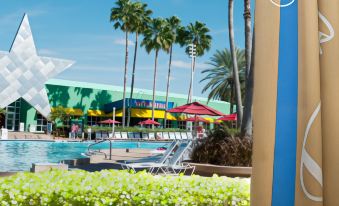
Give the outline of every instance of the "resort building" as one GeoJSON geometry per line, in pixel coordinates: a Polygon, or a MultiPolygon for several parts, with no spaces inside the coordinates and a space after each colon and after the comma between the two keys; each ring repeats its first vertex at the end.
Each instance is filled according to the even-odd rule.
{"type": "MultiPolygon", "coordinates": [[[[116,120],[121,121],[122,117],[123,93],[123,87],[101,84],[97,84],[85,82],[80,82],[57,79],[51,79],[46,82],[45,86],[51,109],[61,106],[69,116],[69,122],[64,124],[71,125],[71,122],[76,122],[82,125],[87,126],[99,125],[99,122],[112,117],[112,111],[114,106],[116,109],[116,120]]],[[[6,113],[1,122],[3,127],[11,131],[45,132],[47,125],[47,119],[25,100],[20,98],[6,107],[6,113]]],[[[143,89],[134,89],[133,100],[126,99],[126,114],[130,102],[131,104],[131,127],[141,121],[152,117],[152,91],[143,89]]],[[[156,92],[155,120],[162,124],[165,114],[165,98],[166,92],[156,92]]],[[[226,114],[229,114],[229,103],[221,101],[212,101],[208,102],[207,98],[195,97],[192,100],[205,104],[226,114]]],[[[174,114],[168,114],[167,119],[167,127],[182,128],[186,127],[185,117],[174,114]]],[[[178,106],[182,105],[187,103],[187,95],[170,93],[169,98],[169,109],[178,106]]],[[[130,96],[130,88],[127,88],[126,98],[130,96]]],[[[207,118],[212,122],[212,119],[207,118]]]]}

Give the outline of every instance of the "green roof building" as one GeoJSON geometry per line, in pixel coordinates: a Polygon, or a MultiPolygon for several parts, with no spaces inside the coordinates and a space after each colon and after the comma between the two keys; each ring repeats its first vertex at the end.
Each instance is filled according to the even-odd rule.
{"type": "MultiPolygon", "coordinates": [[[[50,104],[52,109],[61,106],[72,120],[82,121],[82,125],[89,126],[98,125],[101,120],[112,118],[112,114],[113,106],[116,107],[116,119],[121,122],[122,112],[121,108],[123,95],[123,87],[114,86],[102,84],[98,84],[57,79],[51,79],[45,84],[50,104]]],[[[42,132],[46,130],[47,120],[23,99],[19,99],[7,107],[7,112],[2,122],[3,126],[10,131],[19,131],[42,132]]],[[[152,91],[143,89],[134,89],[133,101],[131,99],[131,125],[135,125],[142,120],[151,118],[151,111],[152,91]]],[[[165,92],[158,91],[156,94],[156,104],[155,119],[162,124],[165,114],[165,92]]],[[[220,111],[225,114],[229,114],[230,108],[230,104],[222,101],[213,101],[207,102],[207,98],[193,97],[193,101],[197,101],[201,103],[206,104],[215,109],[220,111]]],[[[179,106],[187,103],[187,95],[170,93],[169,98],[169,108],[179,106]]],[[[183,127],[185,123],[182,116],[168,114],[168,123],[167,127],[183,127]]],[[[127,92],[126,96],[129,97],[130,88],[127,88],[127,92]]],[[[128,108],[129,99],[127,99],[126,104],[128,108]]]]}

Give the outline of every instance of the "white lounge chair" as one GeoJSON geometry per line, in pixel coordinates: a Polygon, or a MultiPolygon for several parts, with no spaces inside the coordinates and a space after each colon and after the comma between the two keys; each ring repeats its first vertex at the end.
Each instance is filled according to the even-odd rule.
{"type": "Polygon", "coordinates": [[[169,135],[168,132],[163,132],[163,139],[168,140],[169,139],[169,135]]]}
{"type": "Polygon", "coordinates": [[[185,172],[188,169],[192,169],[192,174],[194,171],[194,167],[191,166],[187,164],[188,165],[179,164],[181,163],[181,159],[187,149],[191,146],[192,142],[190,141],[182,141],[178,146],[178,148],[174,153],[172,157],[170,157],[171,152],[169,152],[166,156],[164,155],[159,162],[145,162],[139,163],[125,164],[124,166],[129,169],[136,171],[136,169],[149,169],[149,172],[157,174],[161,171],[165,174],[177,174],[183,171],[185,172]]]}
{"type": "Polygon", "coordinates": [[[180,139],[178,140],[182,139],[180,132],[175,132],[176,139],[180,139]]]}
{"type": "Polygon", "coordinates": [[[128,135],[127,132],[121,132],[121,135],[122,139],[128,139],[128,135]]]}
{"type": "Polygon", "coordinates": [[[185,140],[188,139],[187,133],[185,132],[181,132],[181,138],[185,140]]]}
{"type": "Polygon", "coordinates": [[[176,137],[174,132],[169,132],[169,138],[173,140],[177,139],[176,138],[176,137]]]}
{"type": "Polygon", "coordinates": [[[119,139],[123,138],[122,137],[120,132],[114,132],[114,138],[119,139]]]}
{"type": "Polygon", "coordinates": [[[179,143],[178,141],[172,141],[167,147],[166,151],[163,153],[159,155],[149,156],[151,157],[146,157],[138,159],[122,161],[118,161],[118,162],[123,163],[125,163],[120,166],[127,168],[127,167],[124,166],[124,164],[138,163],[147,162],[160,162],[161,160],[161,158],[168,157],[168,153],[169,155],[179,143]]]}
{"type": "Polygon", "coordinates": [[[175,148],[179,146],[179,142],[175,141],[168,147],[168,148],[165,152],[158,160],[154,161],[145,161],[130,163],[127,162],[129,161],[125,161],[125,163],[122,163],[120,164],[123,169],[131,169],[135,171],[137,170],[135,169],[152,168],[153,168],[155,164],[162,165],[166,162],[175,148]]]}

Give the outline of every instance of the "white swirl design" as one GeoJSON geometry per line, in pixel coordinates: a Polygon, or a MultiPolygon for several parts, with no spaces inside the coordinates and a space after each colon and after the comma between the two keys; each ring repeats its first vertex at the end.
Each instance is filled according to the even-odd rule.
{"type": "Polygon", "coordinates": [[[320,166],[315,162],[306,150],[305,146],[308,138],[309,132],[315,120],[319,113],[321,108],[321,104],[319,102],[319,104],[311,116],[309,120],[305,131],[303,143],[302,148],[301,160],[300,167],[300,181],[302,189],[306,196],[311,200],[317,202],[322,202],[323,199],[322,196],[317,196],[310,194],[305,186],[304,181],[303,170],[304,166],[321,186],[322,187],[323,185],[322,170],[320,166]]]}
{"type": "Polygon", "coordinates": [[[274,0],[270,0],[272,4],[273,4],[278,7],[287,7],[291,5],[295,2],[295,0],[291,0],[291,1],[285,4],[276,3],[274,0]]]}
{"type": "MultiPolygon", "coordinates": [[[[333,27],[326,17],[319,12],[318,11],[319,17],[319,19],[325,24],[329,31],[329,34],[327,34],[323,32],[319,31],[319,38],[320,44],[322,44],[326,42],[330,41],[334,38],[335,34],[333,27]]],[[[323,52],[320,46],[320,54],[324,53],[323,52]]]]}

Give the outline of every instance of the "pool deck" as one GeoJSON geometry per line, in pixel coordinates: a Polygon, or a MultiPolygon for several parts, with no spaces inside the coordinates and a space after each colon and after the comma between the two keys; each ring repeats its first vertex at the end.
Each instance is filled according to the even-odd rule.
{"type": "MultiPolygon", "coordinates": [[[[91,172],[98,171],[106,169],[122,169],[119,163],[117,163],[117,160],[128,160],[137,159],[139,158],[151,156],[152,154],[150,149],[129,149],[129,153],[128,151],[127,153],[125,149],[112,149],[112,156],[111,160],[107,159],[106,160],[104,155],[92,155],[90,158],[90,164],[77,166],[72,169],[80,169],[85,170],[91,172]]],[[[107,154],[107,158],[109,158],[109,150],[101,150],[107,154]]]]}

